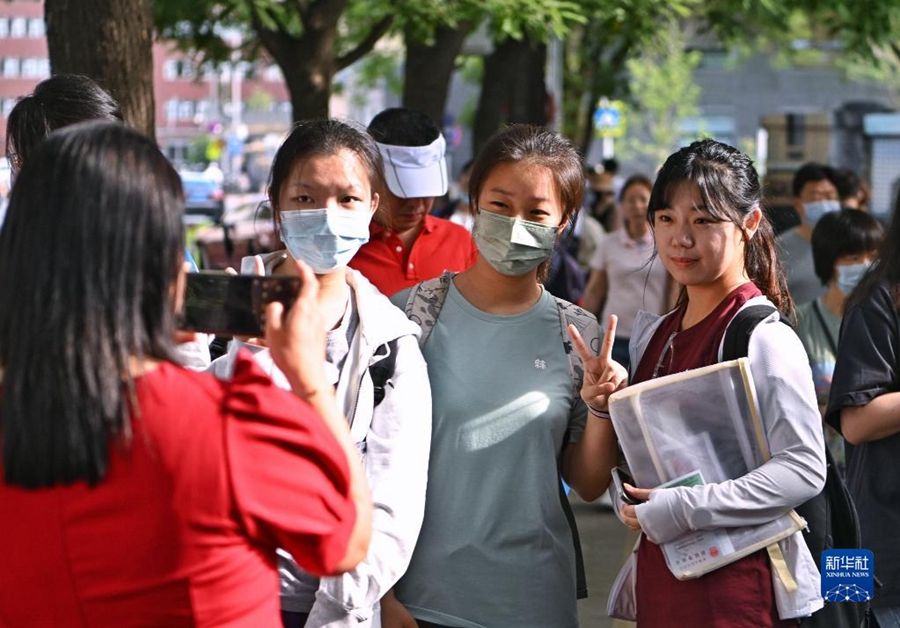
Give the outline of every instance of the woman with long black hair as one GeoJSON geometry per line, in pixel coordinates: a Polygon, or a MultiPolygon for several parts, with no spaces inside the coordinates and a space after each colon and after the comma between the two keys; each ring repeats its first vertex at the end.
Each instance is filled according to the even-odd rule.
{"type": "Polygon", "coordinates": [[[367,552],[372,510],[357,456],[324,374],[324,332],[315,303],[318,283],[308,266],[297,264],[304,284],[297,301],[286,314],[279,303],[268,306],[266,338],[275,360],[291,382],[292,392],[282,391],[248,359],[240,359],[228,384],[178,366],[174,349],[175,319],[184,289],[182,191],[179,177],[153,142],[120,124],[95,122],[71,126],[48,136],[24,165],[13,190],[9,213],[0,233],[0,382],[0,556],[0,624],[7,626],[61,625],[72,626],[254,626],[278,624],[276,549],[284,546],[311,573],[334,574],[353,568],[367,552]]]}

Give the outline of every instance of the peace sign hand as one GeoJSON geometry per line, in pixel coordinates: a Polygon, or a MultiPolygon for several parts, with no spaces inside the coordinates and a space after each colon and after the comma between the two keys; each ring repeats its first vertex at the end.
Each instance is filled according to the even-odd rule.
{"type": "Polygon", "coordinates": [[[626,386],[628,374],[626,369],[612,358],[612,350],[616,332],[617,320],[616,315],[610,315],[606,331],[599,355],[593,356],[574,325],[568,325],[568,332],[582,360],[584,368],[584,379],[581,391],[581,397],[595,415],[608,412],[608,400],[610,395],[626,386]]]}

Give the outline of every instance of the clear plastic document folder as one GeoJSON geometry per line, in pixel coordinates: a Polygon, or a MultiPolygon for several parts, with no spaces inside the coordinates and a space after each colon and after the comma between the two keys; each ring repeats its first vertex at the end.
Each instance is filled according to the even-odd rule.
{"type": "MultiPolygon", "coordinates": [[[[717,483],[740,477],[757,468],[771,457],[761,419],[748,359],[735,360],[655,379],[631,386],[611,396],[609,407],[614,427],[631,472],[639,487],[649,488],[717,483]]],[[[806,524],[794,511],[763,525],[694,531],[662,546],[670,570],[679,579],[694,578],[769,546],[801,529],[806,524]]]]}

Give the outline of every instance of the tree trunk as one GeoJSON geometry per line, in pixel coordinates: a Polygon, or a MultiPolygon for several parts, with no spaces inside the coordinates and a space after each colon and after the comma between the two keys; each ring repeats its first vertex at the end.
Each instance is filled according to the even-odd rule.
{"type": "Polygon", "coordinates": [[[546,92],[545,81],[546,45],[533,46],[526,38],[520,41],[507,39],[495,46],[494,51],[485,58],[481,90],[473,130],[473,153],[477,154],[489,138],[506,123],[529,123],[541,125],[546,124],[546,92]]]}
{"type": "Polygon", "coordinates": [[[153,23],[151,7],[151,0],[45,0],[45,16],[51,73],[75,73],[85,75],[95,80],[107,90],[119,104],[126,122],[149,137],[155,140],[155,121],[152,46],[153,23]]]}
{"type": "Polygon", "coordinates": [[[518,66],[515,72],[511,72],[511,84],[508,123],[520,123],[542,125],[547,123],[547,112],[546,69],[547,47],[543,42],[532,46],[526,39],[518,43],[516,57],[518,66]]]}
{"type": "Polygon", "coordinates": [[[280,63],[290,95],[292,106],[292,118],[294,123],[305,120],[328,117],[333,78],[335,73],[333,55],[329,49],[325,54],[298,43],[289,53],[292,62],[280,63]]]}
{"type": "Polygon", "coordinates": [[[433,45],[416,42],[409,29],[405,32],[406,54],[402,102],[402,106],[417,109],[428,114],[439,126],[443,126],[447,95],[456,61],[465,39],[471,29],[471,24],[463,22],[456,28],[438,28],[435,33],[433,45]]]}

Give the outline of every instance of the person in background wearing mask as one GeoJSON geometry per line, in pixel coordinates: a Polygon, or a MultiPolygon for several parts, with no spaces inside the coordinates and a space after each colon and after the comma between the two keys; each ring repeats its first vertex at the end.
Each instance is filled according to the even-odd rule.
{"type": "MultiPolygon", "coordinates": [[[[560,495],[560,475],[584,500],[593,501],[606,489],[618,454],[611,422],[591,413],[579,395],[578,375],[568,359],[573,347],[562,328],[560,311],[575,311],[593,353],[599,348],[599,328],[593,316],[553,298],[541,285],[555,241],[582,202],[583,169],[574,145],[556,133],[531,125],[513,125],[494,135],[476,158],[470,180],[470,196],[477,211],[474,234],[480,255],[468,271],[427,282],[412,290],[426,291],[427,311],[406,313],[425,327],[428,313],[440,307],[423,347],[433,391],[434,429],[424,524],[408,571],[395,588],[396,597],[406,608],[390,626],[524,628],[575,628],[577,624],[575,550],[560,495]],[[439,307],[434,292],[442,284],[445,298],[439,307]]],[[[406,290],[391,298],[395,305],[410,307],[406,290]]]]}
{"type": "MultiPolygon", "coordinates": [[[[269,197],[276,227],[287,250],[243,259],[242,270],[260,274],[295,275],[297,259],[310,266],[318,278],[318,307],[327,330],[326,359],[327,385],[335,387],[338,403],[350,424],[350,435],[361,455],[374,502],[372,543],[367,558],[356,569],[340,577],[317,579],[286,554],[279,557],[283,625],[287,628],[364,628],[378,624],[379,603],[407,568],[422,523],[431,433],[431,399],[427,371],[416,337],[419,330],[360,274],[345,267],[369,234],[369,225],[380,199],[376,191],[382,179],[382,162],[376,143],[361,129],[337,120],[311,120],[297,124],[276,155],[270,177],[269,197]]],[[[267,348],[234,340],[227,355],[212,364],[216,376],[228,380],[241,348],[252,352],[257,363],[283,388],[290,386],[267,348]]],[[[288,483],[301,478],[283,478],[288,483]]]]}
{"type": "Polygon", "coordinates": [[[449,185],[445,158],[445,140],[435,122],[425,113],[409,108],[391,108],[378,113],[369,124],[368,131],[378,144],[383,159],[386,185],[379,192],[382,198],[370,228],[370,238],[348,265],[360,272],[385,295],[389,296],[418,282],[439,276],[444,270],[461,271],[469,267],[477,254],[474,243],[465,228],[430,214],[435,198],[446,194],[449,185]]]}
{"type": "Polygon", "coordinates": [[[811,162],[804,165],[795,173],[792,186],[793,192],[793,208],[801,221],[799,225],[780,234],[776,239],[779,258],[782,262],[786,272],[789,291],[796,305],[806,303],[824,294],[825,290],[816,275],[814,267],[810,241],[813,229],[820,218],[830,212],[837,211],[841,208],[837,189],[834,183],[834,171],[830,166],[811,162]]]}
{"type": "MultiPolygon", "coordinates": [[[[827,290],[825,294],[797,308],[797,332],[808,354],[820,410],[823,414],[827,403],[837,354],[841,323],[846,299],[873,262],[883,236],[883,228],[873,216],[859,210],[846,209],[827,214],[821,218],[813,231],[811,241],[816,274],[827,290]]],[[[839,465],[843,469],[844,455],[843,440],[832,428],[826,428],[826,441],[839,465]]]]}

